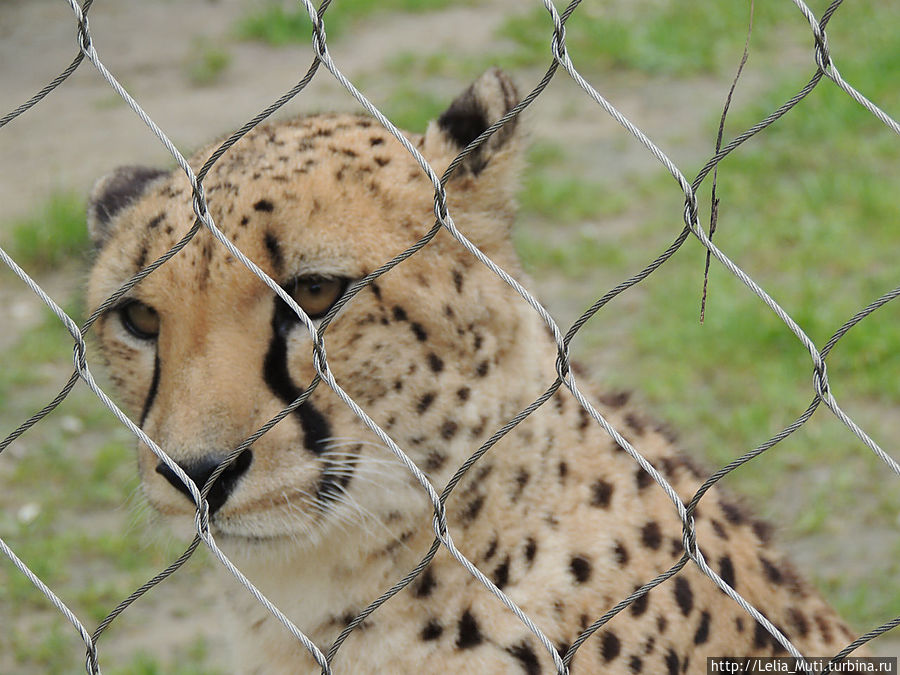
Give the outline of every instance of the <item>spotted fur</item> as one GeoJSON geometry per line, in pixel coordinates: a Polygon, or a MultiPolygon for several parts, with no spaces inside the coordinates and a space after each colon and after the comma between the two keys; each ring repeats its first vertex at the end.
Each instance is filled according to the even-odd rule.
{"type": "MultiPolygon", "coordinates": [[[[474,465],[448,502],[449,528],[458,547],[535,620],[562,654],[584,628],[643,583],[670,567],[681,555],[681,525],[668,498],[562,389],[474,465]]],[[[248,450],[209,494],[216,540],[260,588],[324,649],[367,604],[414,567],[432,542],[431,505],[416,482],[331,390],[324,385],[248,450]]],[[[443,231],[429,246],[370,285],[341,310],[326,333],[328,359],[339,383],[440,487],[480,443],[554,381],[555,348],[536,314],[443,231]]],[[[122,303],[97,321],[97,339],[122,398],[161,447],[202,484],[225,455],[297,397],[314,377],[310,339],[289,308],[202,229],[182,251],[130,292],[127,299],[154,309],[159,317],[159,337],[146,340],[127,330],[122,303]]],[[[204,181],[211,214],[224,234],[290,292],[302,278],[359,279],[417,240],[433,225],[433,189],[421,170],[398,142],[369,117],[329,113],[258,127],[222,157],[204,181]]],[[[549,655],[523,625],[442,549],[414,583],[365,620],[340,649],[334,667],[345,673],[554,673],[549,655]]],[[[571,666],[574,673],[704,673],[706,656],[778,655],[781,646],[691,565],[634,603],[582,645],[571,666]]],[[[770,544],[767,528],[714,487],[699,506],[697,528],[701,550],[714,570],[782,629],[807,655],[833,654],[851,638],[846,626],[770,544]]],[[[91,199],[88,225],[98,251],[89,286],[89,304],[95,307],[139,269],[171,248],[193,225],[190,185],[182,174],[129,167],[98,182],[91,199]]],[[[521,124],[510,124],[465,161],[448,185],[450,211],[461,230],[507,271],[522,275],[510,238],[522,141],[521,124]]],[[[494,69],[470,86],[422,136],[407,135],[438,170],[518,100],[513,85],[494,69]]],[[[236,670],[241,673],[319,672],[307,653],[262,606],[237,587],[227,593],[235,618],[236,670]]],[[[623,394],[597,394],[596,403],[687,500],[703,477],[623,394]]],[[[190,526],[194,509],[176,478],[143,446],[138,452],[144,495],[159,512],[190,526]]],[[[211,150],[206,148],[192,160],[198,167],[211,150]]]]}

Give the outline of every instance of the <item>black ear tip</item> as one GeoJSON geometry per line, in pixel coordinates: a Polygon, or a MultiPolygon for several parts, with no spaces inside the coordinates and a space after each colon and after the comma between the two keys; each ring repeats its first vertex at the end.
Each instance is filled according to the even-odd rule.
{"type": "Polygon", "coordinates": [[[491,125],[511,110],[519,101],[518,93],[514,84],[507,74],[499,68],[493,66],[474,82],[452,102],[448,108],[437,120],[439,127],[460,147],[465,147],[491,125]]]}
{"type": "Polygon", "coordinates": [[[141,195],[148,184],[154,180],[168,173],[167,171],[143,166],[126,166],[117,169],[96,182],[90,196],[87,212],[88,227],[91,237],[96,245],[101,244],[106,236],[108,228],[114,216],[141,195]]]}

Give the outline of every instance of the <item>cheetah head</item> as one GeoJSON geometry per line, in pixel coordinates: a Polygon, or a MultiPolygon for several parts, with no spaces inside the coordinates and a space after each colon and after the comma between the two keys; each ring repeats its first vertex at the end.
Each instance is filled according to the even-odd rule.
{"type": "MultiPolygon", "coordinates": [[[[289,307],[202,228],[186,247],[132,289],[96,322],[96,337],[111,380],[135,422],[201,487],[228,454],[293,402],[315,378],[311,336],[289,307]]],[[[426,247],[372,283],[341,308],[325,332],[328,361],[337,381],[439,486],[514,407],[522,373],[534,367],[519,347],[544,336],[539,328],[529,328],[508,288],[443,230],[426,247]]],[[[417,241],[434,225],[433,185],[406,149],[371,117],[327,113],[255,128],[220,159],[203,182],[211,214],[221,231],[295,299],[317,323],[351,285],[417,241]]],[[[338,533],[350,522],[374,520],[384,524],[413,505],[431,508],[420,486],[334,392],[321,382],[309,398],[253,443],[218,480],[209,494],[211,525],[217,535],[250,542],[286,540],[312,545],[338,533]]],[[[97,251],[89,282],[88,303],[96,308],[136,272],[168,251],[194,224],[191,189],[183,173],[127,166],[98,181],[89,200],[88,227],[97,251]]],[[[519,268],[509,237],[522,141],[518,123],[508,124],[460,165],[447,185],[449,209],[459,230],[513,275],[519,268]]],[[[439,174],[465,146],[518,101],[515,89],[504,73],[492,69],[466,89],[422,135],[406,134],[439,174]]],[[[142,442],[137,453],[144,494],[160,513],[190,523],[195,509],[185,486],[142,442]]],[[[195,170],[213,150],[213,145],[191,159],[195,170]]]]}

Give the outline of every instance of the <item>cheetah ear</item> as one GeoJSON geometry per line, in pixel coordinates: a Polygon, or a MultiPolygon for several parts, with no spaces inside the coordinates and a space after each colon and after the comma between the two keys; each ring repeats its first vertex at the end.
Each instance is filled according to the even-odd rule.
{"type": "MultiPolygon", "coordinates": [[[[424,138],[425,155],[437,161],[437,166],[447,166],[457,154],[491,125],[502,117],[519,102],[519,96],[515,86],[507,74],[497,68],[491,68],[461,93],[439,117],[430,123],[424,138]]],[[[518,163],[514,161],[520,154],[521,143],[518,118],[514,118],[499,129],[475,151],[468,155],[455,172],[454,178],[469,175],[481,180],[483,174],[493,174],[499,169],[498,178],[503,181],[518,163]]]]}
{"type": "Polygon", "coordinates": [[[111,225],[116,214],[140,197],[151,182],[168,172],[162,170],[138,166],[127,166],[118,168],[100,179],[94,184],[89,198],[87,210],[87,224],[89,235],[95,247],[100,248],[108,238],[112,229],[111,225]]]}

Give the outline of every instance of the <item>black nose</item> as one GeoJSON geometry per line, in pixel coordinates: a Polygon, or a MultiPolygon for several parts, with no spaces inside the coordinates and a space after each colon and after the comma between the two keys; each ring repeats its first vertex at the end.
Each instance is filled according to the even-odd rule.
{"type": "MultiPolygon", "coordinates": [[[[238,480],[248,469],[252,461],[252,451],[248,449],[243,452],[218,478],[211,488],[207,498],[210,516],[214,514],[226,501],[233,490],[238,480]]],[[[179,463],[180,467],[197,485],[201,490],[213,472],[225,457],[218,455],[211,455],[192,462],[179,463]]],[[[192,498],[188,489],[171,469],[161,461],[156,468],[157,473],[161,474],[167,481],[193,502],[192,498]]]]}

